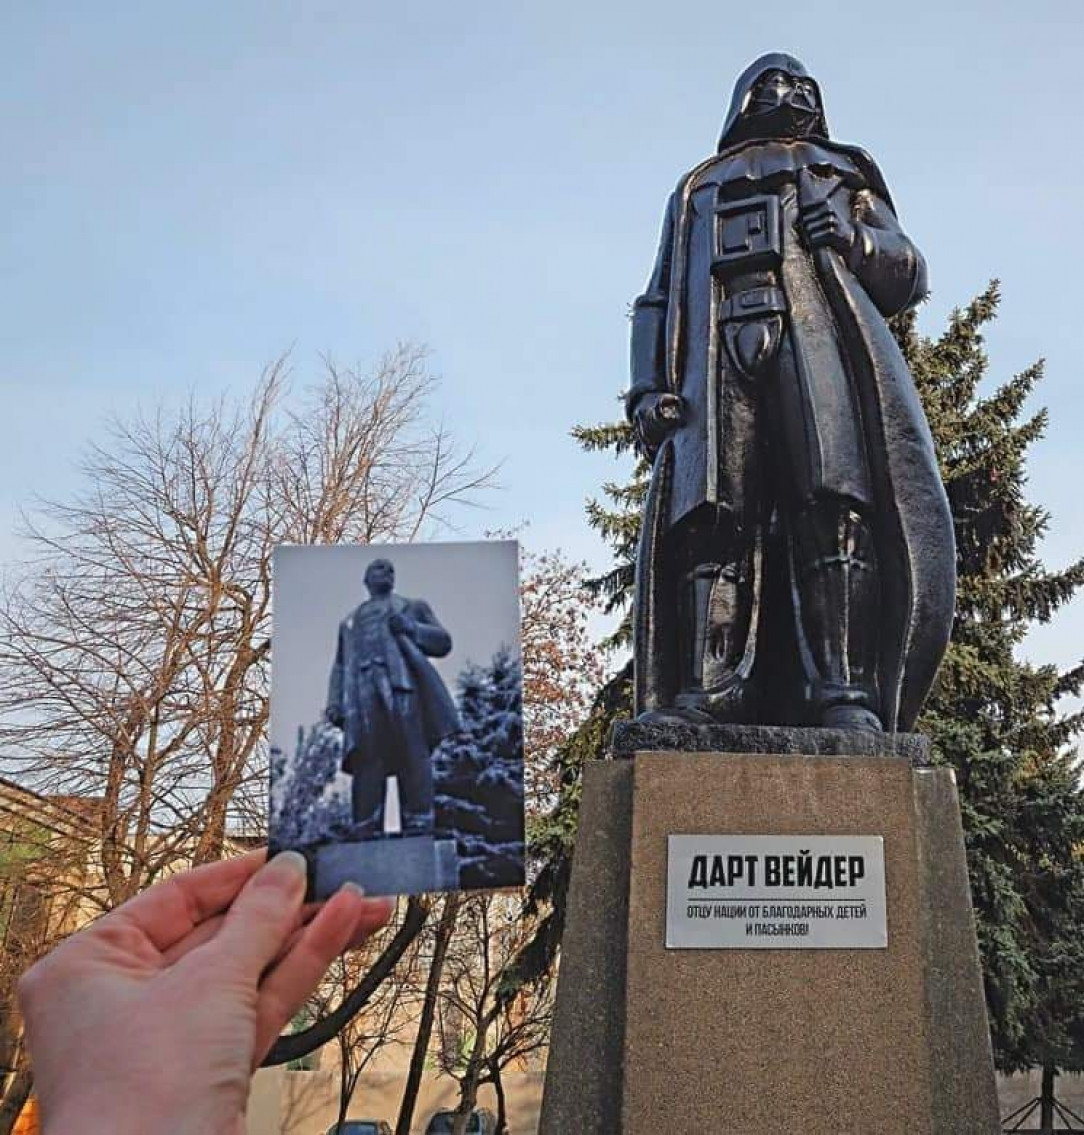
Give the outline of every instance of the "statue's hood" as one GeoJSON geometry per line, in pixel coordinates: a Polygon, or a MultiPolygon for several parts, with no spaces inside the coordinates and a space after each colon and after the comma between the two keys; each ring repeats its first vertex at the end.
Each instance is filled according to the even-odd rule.
{"type": "Polygon", "coordinates": [[[772,52],[761,56],[748,66],[737,79],[718,145],[719,150],[742,141],[750,140],[756,136],[749,128],[750,119],[743,115],[754,87],[759,79],[769,70],[781,70],[793,75],[808,79],[817,86],[818,102],[822,105],[810,136],[827,139],[829,135],[823,109],[823,101],[819,87],[802,62],[788,53],[772,52]]]}

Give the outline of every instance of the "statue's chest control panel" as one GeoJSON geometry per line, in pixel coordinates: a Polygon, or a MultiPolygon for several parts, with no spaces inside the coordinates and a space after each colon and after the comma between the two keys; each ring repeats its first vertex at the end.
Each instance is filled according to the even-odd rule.
{"type": "Polygon", "coordinates": [[[778,267],[782,260],[781,209],[779,198],[774,195],[759,195],[736,201],[727,200],[720,195],[716,199],[713,232],[714,245],[712,261],[712,273],[723,278],[741,273],[778,267]]]}

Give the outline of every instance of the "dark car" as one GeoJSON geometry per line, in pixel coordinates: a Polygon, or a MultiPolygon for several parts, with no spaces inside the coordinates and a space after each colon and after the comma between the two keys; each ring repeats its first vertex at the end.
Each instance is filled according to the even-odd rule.
{"type": "MultiPolygon", "coordinates": [[[[496,1128],[496,1119],[492,1113],[484,1109],[476,1109],[470,1113],[464,1135],[492,1135],[496,1128]]],[[[453,1132],[456,1115],[455,1110],[445,1110],[436,1113],[432,1116],[425,1130],[425,1135],[449,1135],[453,1132]]]]}
{"type": "Polygon", "coordinates": [[[340,1125],[336,1123],[328,1128],[326,1135],[393,1135],[393,1131],[390,1125],[384,1121],[364,1119],[347,1119],[340,1125]]]}

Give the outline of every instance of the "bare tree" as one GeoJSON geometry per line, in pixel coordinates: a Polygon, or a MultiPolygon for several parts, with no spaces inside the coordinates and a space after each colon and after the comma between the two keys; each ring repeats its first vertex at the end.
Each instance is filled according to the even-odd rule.
{"type": "Polygon", "coordinates": [[[25,520],[29,556],[0,594],[0,738],[22,781],[42,790],[101,797],[100,854],[108,906],[122,901],[180,860],[207,861],[221,856],[228,820],[259,831],[264,823],[272,548],[276,544],[411,539],[447,521],[449,507],[470,501],[489,479],[441,428],[428,424],[432,385],[422,348],[406,345],[384,358],[370,375],[325,361],[319,383],[297,398],[288,397],[285,359],[268,368],[249,397],[114,420],[106,441],[91,446],[83,459],[84,489],[71,500],[42,502],[25,520]]]}
{"type": "Polygon", "coordinates": [[[459,893],[454,892],[445,896],[432,938],[425,983],[409,1065],[395,1130],[396,1135],[409,1135],[413,1120],[419,1090],[432,1035],[445,958],[455,926],[461,898],[459,893]]]}
{"type": "Polygon", "coordinates": [[[511,966],[533,930],[529,920],[525,920],[518,895],[491,893],[472,896],[462,904],[457,921],[457,930],[448,953],[438,1004],[441,1039],[439,1062],[443,1071],[458,1081],[460,1094],[453,1134],[462,1135],[477,1101],[479,1087],[492,1082],[498,1101],[498,1134],[507,1133],[502,1071],[546,1045],[552,1016],[553,986],[548,974],[531,986],[521,986],[510,996],[507,982],[511,966]]]}
{"type": "Polygon", "coordinates": [[[493,1084],[497,1102],[497,1123],[494,1135],[508,1135],[507,1102],[502,1075],[509,1068],[529,1068],[531,1059],[542,1054],[548,1046],[552,1021],[555,990],[554,975],[548,974],[538,984],[520,990],[513,999],[502,999],[500,1010],[493,1021],[492,1039],[485,1057],[485,1072],[478,1082],[493,1084]]]}
{"type": "MultiPolygon", "coordinates": [[[[339,1063],[339,1105],[337,1123],[341,1127],[346,1119],[361,1076],[384,1048],[402,1041],[416,1029],[418,1004],[421,1000],[418,988],[419,976],[423,969],[421,957],[423,936],[419,936],[404,955],[390,980],[382,982],[362,1010],[337,1033],[335,1045],[339,1063]]],[[[358,986],[384,948],[383,936],[377,936],[365,948],[342,956],[335,961],[320,989],[308,1004],[314,1018],[324,1015],[358,986]]]]}

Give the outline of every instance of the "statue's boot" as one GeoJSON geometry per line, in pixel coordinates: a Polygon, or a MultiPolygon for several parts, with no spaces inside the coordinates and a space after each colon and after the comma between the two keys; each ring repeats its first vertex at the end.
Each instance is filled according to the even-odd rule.
{"type": "Polygon", "coordinates": [[[806,668],[812,667],[811,679],[814,713],[818,723],[825,727],[882,731],[876,682],[880,614],[880,592],[873,534],[869,523],[847,502],[829,501],[811,505],[796,518],[792,530],[792,552],[802,637],[807,651],[806,668]]]}
{"type": "Polygon", "coordinates": [[[711,722],[739,723],[753,721],[752,692],[744,664],[752,605],[752,587],[736,564],[702,563],[687,574],[683,582],[681,623],[684,666],[680,693],[675,700],[677,709],[706,717],[711,722]]]}
{"type": "Polygon", "coordinates": [[[404,837],[419,836],[432,836],[435,832],[435,817],[433,811],[423,812],[410,812],[404,811],[401,817],[401,833],[404,837]]]}
{"type": "Polygon", "coordinates": [[[352,840],[365,841],[381,838],[384,834],[383,815],[369,817],[362,821],[356,821],[352,824],[350,836],[352,840]]]}

